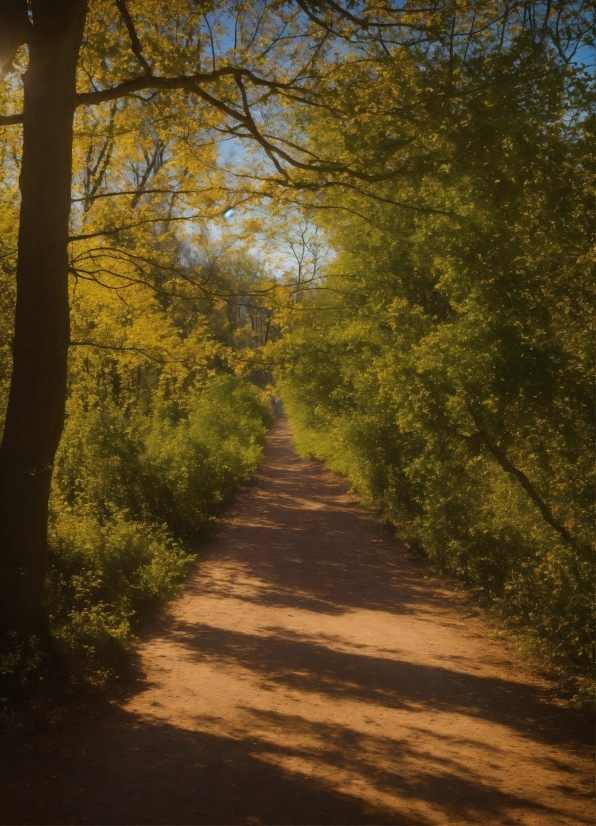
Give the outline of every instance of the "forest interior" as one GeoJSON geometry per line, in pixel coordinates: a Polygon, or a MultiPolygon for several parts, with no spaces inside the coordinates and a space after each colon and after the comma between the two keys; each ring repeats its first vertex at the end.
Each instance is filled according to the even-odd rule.
{"type": "Polygon", "coordinates": [[[410,555],[420,557],[491,614],[582,714],[594,708],[594,382],[593,333],[594,119],[593,8],[586,0],[143,0],[0,0],[0,419],[0,703],[3,714],[66,683],[73,696],[105,692],[134,673],[138,633],[177,594],[223,508],[256,471],[281,402],[299,455],[343,477],[362,504],[389,526],[410,555]]]}

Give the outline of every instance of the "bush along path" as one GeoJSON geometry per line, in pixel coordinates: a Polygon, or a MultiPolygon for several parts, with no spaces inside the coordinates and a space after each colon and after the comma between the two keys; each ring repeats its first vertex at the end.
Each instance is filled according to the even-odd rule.
{"type": "Polygon", "coordinates": [[[593,822],[591,761],[585,721],[553,698],[549,684],[529,674],[506,641],[491,636],[491,622],[463,599],[426,578],[424,563],[409,557],[392,537],[346,493],[345,483],[316,464],[303,462],[292,451],[289,424],[280,420],[270,432],[260,472],[227,513],[206,548],[183,596],[146,631],[139,652],[145,676],[125,700],[105,710],[74,712],[31,736],[16,728],[5,731],[1,760],[0,817],[1,823],[312,824],[341,823],[465,823],[580,824],[593,822]]]}

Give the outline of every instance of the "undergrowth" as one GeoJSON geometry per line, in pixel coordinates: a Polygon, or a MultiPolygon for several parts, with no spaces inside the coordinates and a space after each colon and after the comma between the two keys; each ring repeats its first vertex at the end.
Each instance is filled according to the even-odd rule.
{"type": "Polygon", "coordinates": [[[302,387],[299,394],[286,378],[284,386],[284,404],[293,426],[297,448],[301,456],[325,462],[330,469],[345,476],[362,501],[391,525],[409,548],[429,559],[438,575],[453,577],[464,586],[470,598],[499,617],[522,657],[532,660],[536,669],[557,683],[562,694],[584,713],[596,711],[594,673],[594,558],[589,548],[571,548],[559,540],[549,526],[542,525],[520,489],[485,456],[471,456],[434,444],[428,452],[419,436],[416,445],[393,427],[393,440],[382,431],[382,410],[372,417],[355,408],[347,416],[333,416],[321,406],[309,406],[302,387]]]}
{"type": "Polygon", "coordinates": [[[51,637],[50,656],[39,638],[7,640],[0,656],[0,703],[25,692],[57,668],[78,684],[102,689],[131,669],[136,630],[142,622],[154,615],[164,602],[176,596],[196,555],[196,541],[205,536],[217,513],[237,485],[250,477],[260,460],[262,439],[272,420],[272,409],[263,391],[230,375],[215,377],[187,397],[184,410],[159,397],[150,407],[123,407],[106,398],[91,406],[82,387],[76,388],[69,401],[67,424],[56,461],[50,512],[49,537],[50,550],[47,598],[51,637]]]}

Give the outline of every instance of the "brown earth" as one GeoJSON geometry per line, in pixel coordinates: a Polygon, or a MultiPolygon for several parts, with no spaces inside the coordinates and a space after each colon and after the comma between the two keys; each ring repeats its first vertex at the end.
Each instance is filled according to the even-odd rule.
{"type": "Polygon", "coordinates": [[[140,651],[145,677],[128,699],[95,713],[88,710],[25,739],[19,730],[6,732],[1,761],[0,819],[1,823],[188,824],[452,824],[456,823],[587,824],[594,820],[590,733],[575,712],[552,699],[551,686],[530,674],[506,640],[491,638],[491,619],[425,575],[425,564],[409,557],[391,535],[347,493],[345,483],[316,464],[301,462],[291,449],[289,426],[282,420],[270,433],[261,472],[221,521],[181,599],[146,632],[140,651]]]}

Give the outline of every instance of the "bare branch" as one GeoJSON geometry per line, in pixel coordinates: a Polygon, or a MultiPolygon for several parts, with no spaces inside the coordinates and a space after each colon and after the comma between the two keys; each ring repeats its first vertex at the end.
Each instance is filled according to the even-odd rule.
{"type": "Polygon", "coordinates": [[[68,346],[86,346],[104,350],[128,352],[129,351],[141,353],[144,356],[155,362],[162,364],[177,363],[185,363],[185,361],[180,359],[176,360],[171,360],[159,358],[152,355],[145,349],[140,347],[130,346],[107,345],[91,341],[76,341],[71,340],[68,346]]]}
{"type": "Polygon", "coordinates": [[[95,232],[78,235],[69,236],[69,242],[79,241],[99,237],[114,235],[130,229],[134,229],[147,224],[164,223],[168,223],[176,221],[190,221],[205,216],[201,213],[197,213],[187,216],[174,216],[166,217],[162,216],[144,220],[135,223],[124,225],[110,229],[99,230],[95,232]]]}

